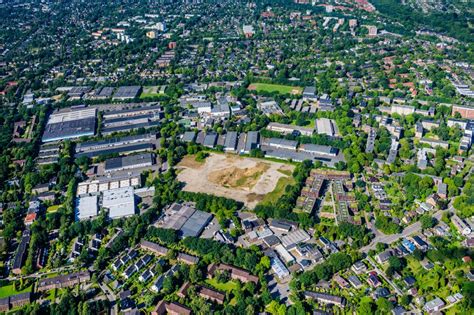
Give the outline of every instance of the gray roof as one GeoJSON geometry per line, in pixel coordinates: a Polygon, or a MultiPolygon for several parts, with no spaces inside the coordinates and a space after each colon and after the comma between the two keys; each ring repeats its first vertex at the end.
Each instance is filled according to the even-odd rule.
{"type": "Polygon", "coordinates": [[[47,124],[44,131],[42,139],[44,142],[64,139],[68,139],[88,135],[94,135],[95,131],[96,121],[96,117],[90,117],[82,119],[47,124]]]}
{"type": "Polygon", "coordinates": [[[290,147],[296,150],[296,149],[298,142],[296,141],[284,139],[276,138],[270,138],[265,140],[265,144],[269,145],[270,146],[275,146],[290,147]]]}
{"type": "Polygon", "coordinates": [[[132,152],[151,151],[155,148],[154,147],[151,143],[138,143],[134,144],[131,144],[119,146],[115,146],[110,148],[100,150],[96,150],[84,152],[79,152],[81,153],[76,154],[76,157],[86,156],[90,158],[96,157],[98,156],[111,154],[116,153],[127,153],[132,152]]]}
{"type": "Polygon", "coordinates": [[[114,132],[128,131],[134,129],[145,128],[145,129],[159,126],[160,125],[160,121],[147,121],[149,122],[139,123],[135,124],[118,126],[108,127],[103,127],[102,129],[102,133],[105,134],[110,134],[114,132]]]}
{"type": "Polygon", "coordinates": [[[182,234],[183,237],[192,236],[196,237],[199,236],[202,231],[212,218],[212,214],[205,212],[197,210],[196,210],[181,228],[180,230],[182,234]]]}
{"type": "Polygon", "coordinates": [[[249,152],[253,149],[257,148],[259,143],[259,132],[257,131],[251,131],[247,133],[246,141],[245,146],[244,152],[249,152]]]}
{"type": "Polygon", "coordinates": [[[111,97],[113,93],[114,89],[113,87],[104,87],[99,90],[97,90],[95,94],[96,97],[105,98],[111,97]]]}
{"type": "Polygon", "coordinates": [[[79,152],[88,150],[92,150],[98,148],[105,148],[128,143],[133,142],[133,143],[142,141],[146,141],[152,139],[156,139],[156,134],[144,134],[142,135],[136,135],[123,137],[113,138],[105,140],[93,141],[89,141],[77,144],[76,148],[76,152],[79,152]]]}
{"type": "Polygon", "coordinates": [[[216,144],[217,138],[217,134],[211,133],[207,134],[206,133],[204,140],[203,145],[207,147],[214,147],[216,144]]]}
{"type": "Polygon", "coordinates": [[[303,92],[303,96],[310,95],[314,95],[316,91],[316,88],[313,86],[308,86],[306,87],[305,87],[303,92]]]}
{"type": "Polygon", "coordinates": [[[224,145],[225,148],[231,150],[235,150],[237,145],[237,136],[238,136],[237,132],[231,131],[226,134],[224,145]]]}
{"type": "Polygon", "coordinates": [[[153,164],[153,155],[150,153],[142,153],[144,154],[140,154],[109,159],[105,161],[105,170],[110,170],[124,168],[130,168],[136,165],[145,163],[152,164],[153,164]]]}
{"type": "Polygon", "coordinates": [[[313,144],[304,144],[301,149],[301,150],[306,152],[324,155],[337,155],[338,151],[338,149],[330,146],[321,145],[313,144]]]}
{"type": "Polygon", "coordinates": [[[184,133],[182,137],[182,141],[187,142],[193,142],[195,139],[196,135],[195,131],[188,131],[184,133]]]}
{"type": "Polygon", "coordinates": [[[120,86],[114,95],[114,98],[133,98],[137,97],[138,93],[140,92],[141,88],[140,86],[122,86],[121,88],[120,86]]]}

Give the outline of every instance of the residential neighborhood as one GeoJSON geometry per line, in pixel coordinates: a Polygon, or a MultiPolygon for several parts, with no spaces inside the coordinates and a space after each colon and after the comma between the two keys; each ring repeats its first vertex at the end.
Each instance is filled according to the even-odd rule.
{"type": "Polygon", "coordinates": [[[474,150],[474,91],[473,8],[468,1],[312,0],[52,1],[0,0],[0,314],[21,314],[471,314],[474,307],[474,150]]]}

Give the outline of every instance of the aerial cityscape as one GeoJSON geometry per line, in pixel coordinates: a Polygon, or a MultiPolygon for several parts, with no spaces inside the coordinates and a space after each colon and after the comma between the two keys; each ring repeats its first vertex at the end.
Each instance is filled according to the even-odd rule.
{"type": "Polygon", "coordinates": [[[0,314],[131,314],[267,314],[271,315],[328,314],[474,314],[474,2],[462,0],[0,0],[0,314]]]}

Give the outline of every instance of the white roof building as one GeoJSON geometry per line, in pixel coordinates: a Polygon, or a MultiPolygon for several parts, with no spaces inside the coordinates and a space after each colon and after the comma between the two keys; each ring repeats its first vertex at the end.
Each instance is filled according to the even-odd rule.
{"type": "Polygon", "coordinates": [[[98,196],[94,195],[96,196],[83,196],[79,198],[76,199],[75,216],[77,221],[83,220],[90,219],[97,216],[98,214],[98,196]]]}
{"type": "Polygon", "coordinates": [[[277,257],[271,257],[270,259],[271,263],[271,267],[279,279],[285,278],[286,277],[290,275],[289,271],[285,266],[281,260],[277,257]]]}
{"type": "Polygon", "coordinates": [[[284,246],[280,244],[276,246],[275,245],[275,250],[278,254],[281,259],[283,259],[284,262],[288,264],[294,262],[295,260],[295,258],[283,247],[284,246]]]}
{"type": "Polygon", "coordinates": [[[289,233],[286,235],[281,237],[281,240],[283,245],[286,249],[290,249],[294,247],[299,243],[308,241],[311,237],[303,230],[299,229],[289,233]]]}
{"type": "Polygon", "coordinates": [[[333,121],[333,120],[326,118],[318,118],[320,119],[316,119],[316,132],[319,134],[324,134],[331,137],[336,135],[335,125],[333,121]]]}
{"type": "Polygon", "coordinates": [[[102,207],[109,209],[109,217],[114,219],[131,216],[135,214],[135,204],[134,187],[125,187],[106,191],[103,192],[103,198],[102,207]]]}

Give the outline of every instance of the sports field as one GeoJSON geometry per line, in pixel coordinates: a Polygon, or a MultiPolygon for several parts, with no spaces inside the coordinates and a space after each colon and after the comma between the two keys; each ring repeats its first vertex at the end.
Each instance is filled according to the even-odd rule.
{"type": "Polygon", "coordinates": [[[299,95],[303,92],[303,88],[299,87],[284,85],[275,84],[259,83],[254,83],[249,85],[248,89],[253,90],[259,92],[263,91],[266,92],[277,92],[281,94],[288,94],[299,95]]]}

